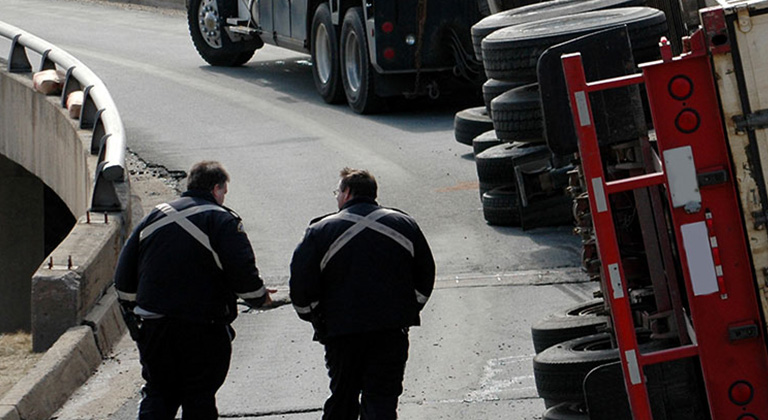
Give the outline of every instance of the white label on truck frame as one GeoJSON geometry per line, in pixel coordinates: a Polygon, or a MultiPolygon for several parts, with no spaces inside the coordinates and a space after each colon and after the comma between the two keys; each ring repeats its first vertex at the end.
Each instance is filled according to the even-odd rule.
{"type": "Polygon", "coordinates": [[[607,201],[604,190],[603,185],[603,181],[601,177],[597,177],[592,179],[592,183],[597,212],[600,213],[607,211],[607,201]]]}
{"type": "Polygon", "coordinates": [[[586,94],[584,91],[578,91],[574,93],[579,117],[579,122],[582,127],[591,125],[590,117],[586,94]]]}
{"type": "Polygon", "coordinates": [[[709,234],[705,222],[699,222],[681,225],[681,232],[683,240],[683,245],[686,258],[694,295],[698,296],[710,294],[718,292],[718,287],[714,261],[712,255],[712,251],[710,247],[709,234]]]}
{"type": "Polygon", "coordinates": [[[627,350],[625,353],[625,357],[628,371],[631,383],[634,385],[641,384],[642,380],[635,350],[627,350]]]}
{"type": "Polygon", "coordinates": [[[663,152],[664,164],[664,169],[666,173],[674,209],[693,204],[699,204],[691,208],[700,208],[701,199],[691,146],[686,146],[667,150],[663,152]]]}
{"type": "Polygon", "coordinates": [[[608,265],[609,276],[611,284],[611,288],[613,289],[613,299],[619,299],[624,297],[624,293],[622,281],[621,276],[619,269],[618,263],[614,263],[608,265]]]}

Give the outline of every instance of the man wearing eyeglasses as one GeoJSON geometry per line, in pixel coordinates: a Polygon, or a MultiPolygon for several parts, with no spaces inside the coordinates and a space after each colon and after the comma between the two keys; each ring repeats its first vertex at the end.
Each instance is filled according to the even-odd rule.
{"type": "Polygon", "coordinates": [[[303,239],[294,252],[291,264],[290,293],[293,304],[300,318],[313,324],[316,340],[324,344],[331,394],[324,406],[323,420],[372,419],[382,420],[395,419],[409,348],[408,327],[420,324],[420,313],[433,290],[435,273],[434,260],[427,241],[413,218],[401,211],[379,206],[377,202],[377,182],[367,170],[343,168],[335,195],[339,211],[312,221],[303,239]]]}

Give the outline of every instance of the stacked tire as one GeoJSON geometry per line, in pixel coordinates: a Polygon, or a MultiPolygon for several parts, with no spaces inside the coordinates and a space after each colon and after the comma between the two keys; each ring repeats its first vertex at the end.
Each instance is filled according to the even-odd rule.
{"type": "MultiPolygon", "coordinates": [[[[573,223],[571,201],[558,177],[572,167],[566,155],[557,155],[550,160],[544,152],[533,154],[536,159],[520,160],[516,157],[524,145],[547,145],[537,73],[538,58],[550,47],[608,28],[626,25],[634,55],[641,61],[655,58],[657,41],[667,30],[664,14],[658,10],[642,6],[645,0],[551,0],[505,10],[486,17],[472,27],[473,52],[483,63],[487,80],[483,87],[484,107],[476,107],[456,113],[455,130],[457,141],[472,146],[475,155],[484,216],[487,222],[494,225],[532,227],[573,223]],[[532,196],[527,184],[533,182],[536,195],[532,196]]],[[[564,116],[563,124],[571,124],[570,116],[564,116]]]]}
{"type": "Polygon", "coordinates": [[[546,145],[541,144],[518,142],[500,142],[500,144],[487,148],[475,156],[475,160],[479,183],[479,188],[485,221],[492,225],[505,226],[522,226],[520,191],[518,187],[518,178],[522,175],[520,169],[522,162],[526,162],[528,169],[533,161],[533,165],[539,165],[541,170],[548,170],[550,163],[550,153],[546,145]]]}

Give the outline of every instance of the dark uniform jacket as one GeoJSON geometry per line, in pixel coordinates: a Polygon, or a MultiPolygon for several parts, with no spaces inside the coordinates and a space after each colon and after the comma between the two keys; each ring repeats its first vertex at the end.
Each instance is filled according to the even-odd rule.
{"type": "Polygon", "coordinates": [[[143,310],[162,315],[201,323],[228,323],[235,319],[237,313],[236,300],[237,296],[259,304],[266,299],[266,290],[258,272],[252,248],[239,217],[233,212],[217,204],[211,192],[191,190],[183,193],[181,198],[155,208],[134,230],[121,253],[115,275],[115,285],[121,302],[135,302],[143,310]],[[207,240],[210,248],[203,243],[207,240]]]}
{"type": "Polygon", "coordinates": [[[398,210],[382,208],[373,199],[358,197],[347,202],[339,212],[312,221],[303,239],[294,252],[291,264],[290,291],[292,301],[297,312],[302,319],[313,322],[317,333],[316,339],[359,333],[408,327],[420,324],[419,313],[433,290],[435,273],[433,256],[425,238],[415,221],[408,215],[398,210]]]}

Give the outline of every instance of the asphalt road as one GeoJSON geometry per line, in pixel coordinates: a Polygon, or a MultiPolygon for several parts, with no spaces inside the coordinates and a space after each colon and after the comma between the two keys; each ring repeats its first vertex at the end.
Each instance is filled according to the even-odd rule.
{"type": "MultiPolygon", "coordinates": [[[[198,56],[189,38],[184,12],[87,1],[55,0],[0,0],[0,18],[67,50],[91,68],[108,86],[126,127],[129,148],[150,163],[182,171],[201,159],[221,160],[233,176],[226,203],[242,215],[266,282],[285,291],[291,254],[311,218],[336,210],[333,194],[339,169],[345,166],[369,168],[378,178],[381,204],[404,209],[418,220],[432,247],[437,263],[438,287],[424,313],[424,327],[415,328],[400,417],[407,419],[532,419],[540,416],[544,404],[535,397],[531,368],[530,324],[558,307],[589,299],[593,287],[579,271],[580,242],[567,226],[526,231],[489,226],[483,220],[472,149],[453,140],[453,118],[456,111],[478,104],[476,98],[459,97],[395,102],[387,114],[362,117],[345,107],[327,105],[315,94],[308,56],[266,46],[247,65],[236,69],[210,67],[198,56]]],[[[316,419],[327,389],[321,346],[310,342],[309,326],[298,321],[288,305],[271,311],[243,314],[235,324],[239,332],[230,377],[219,395],[222,417],[316,419]]],[[[110,361],[123,365],[103,368],[111,373],[84,390],[71,407],[116,407],[109,414],[114,419],[130,419],[135,411],[137,366],[130,342],[110,361]],[[118,398],[106,391],[122,383],[127,390],[118,398]]],[[[57,418],[106,418],[92,409],[71,409],[57,418]]]]}

